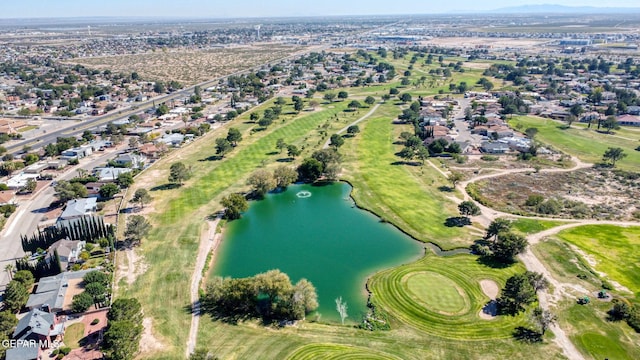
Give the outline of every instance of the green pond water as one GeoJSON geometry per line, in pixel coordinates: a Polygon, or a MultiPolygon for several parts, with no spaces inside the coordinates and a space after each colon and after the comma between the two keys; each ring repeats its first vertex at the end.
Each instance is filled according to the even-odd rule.
{"type": "Polygon", "coordinates": [[[252,202],[249,209],[240,220],[229,223],[217,257],[214,274],[223,276],[246,277],[272,269],[279,269],[288,274],[294,283],[302,278],[307,278],[316,286],[319,300],[320,321],[339,321],[339,316],[335,308],[335,299],[340,296],[348,303],[348,321],[358,322],[366,311],[367,294],[365,289],[366,279],[376,271],[413,261],[424,254],[424,245],[414,240],[389,224],[381,223],[377,217],[355,207],[349,195],[351,187],[343,182],[324,186],[292,185],[287,191],[276,194],[268,194],[264,200],[252,202]]]}

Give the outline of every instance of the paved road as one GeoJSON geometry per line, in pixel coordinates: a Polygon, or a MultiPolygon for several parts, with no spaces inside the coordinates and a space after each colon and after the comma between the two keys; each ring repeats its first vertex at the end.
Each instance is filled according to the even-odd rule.
{"type": "MultiPolygon", "coordinates": [[[[4,228],[0,233],[0,289],[3,289],[9,281],[8,273],[4,270],[7,264],[14,264],[15,260],[22,258],[25,255],[22,249],[20,238],[20,234],[30,234],[37,229],[38,224],[42,218],[42,210],[48,208],[49,204],[53,201],[55,192],[52,186],[47,185],[45,188],[41,189],[39,193],[33,196],[33,199],[21,202],[17,210],[8,220],[4,228]]],[[[79,168],[90,170],[99,165],[106,163],[109,158],[113,157],[115,151],[103,153],[96,153],[88,158],[83,159],[80,165],[76,166],[57,177],[55,180],[68,180],[78,175],[77,171],[79,168]]]]}

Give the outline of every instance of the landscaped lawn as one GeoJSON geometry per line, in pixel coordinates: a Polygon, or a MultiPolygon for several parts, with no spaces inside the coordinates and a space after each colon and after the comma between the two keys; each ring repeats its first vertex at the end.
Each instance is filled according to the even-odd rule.
{"type": "Polygon", "coordinates": [[[555,236],[560,239],[575,245],[584,251],[596,261],[595,270],[605,273],[606,277],[621,284],[635,293],[637,298],[640,298],[640,226],[627,228],[610,225],[590,225],[565,230],[555,236]]]}
{"type": "Polygon", "coordinates": [[[601,133],[595,131],[592,124],[592,130],[571,128],[569,129],[561,129],[562,124],[553,120],[530,116],[521,116],[510,119],[509,124],[513,127],[517,127],[519,123],[523,132],[526,128],[535,127],[539,131],[536,137],[540,141],[568,154],[574,155],[584,161],[595,163],[602,162],[602,156],[608,147],[618,147],[623,148],[627,156],[617,163],[617,167],[625,170],[636,171],[640,171],[640,152],[634,149],[639,146],[640,132],[634,137],[630,131],[625,131],[625,137],[631,136],[630,140],[601,133]]]}
{"type": "Polygon", "coordinates": [[[361,133],[344,145],[342,151],[346,154],[343,177],[355,186],[352,194],[358,205],[374,212],[386,221],[390,222],[419,240],[435,243],[444,248],[464,247],[470,245],[471,237],[466,228],[446,227],[444,223],[448,217],[458,216],[457,205],[445,197],[450,194],[442,192],[437,188],[447,185],[447,180],[435,169],[428,165],[418,166],[403,164],[395,153],[401,149],[401,145],[395,145],[399,133],[406,130],[403,125],[393,125],[392,121],[400,111],[396,105],[389,103],[383,105],[365,122],[360,124],[361,133]]]}
{"type": "Polygon", "coordinates": [[[65,329],[64,341],[65,345],[73,349],[79,348],[80,346],[79,342],[84,336],[84,323],[74,323],[65,329]]]}
{"type": "MultiPolygon", "coordinates": [[[[372,293],[372,302],[399,320],[428,334],[449,339],[472,340],[480,340],[510,338],[516,326],[526,326],[526,317],[522,314],[514,317],[508,316],[499,316],[491,320],[485,320],[478,317],[481,310],[490,300],[483,292],[480,285],[480,280],[492,280],[501,288],[509,277],[515,273],[524,272],[524,268],[520,263],[503,269],[495,269],[480,263],[478,257],[470,255],[459,255],[447,257],[438,257],[434,255],[428,255],[418,262],[383,271],[373,276],[369,282],[368,287],[372,293]],[[425,302],[417,300],[412,293],[412,283],[406,280],[418,274],[426,274],[424,272],[437,274],[446,279],[446,283],[435,278],[422,280],[430,281],[430,291],[437,293],[442,286],[451,287],[451,283],[455,284],[454,289],[464,292],[458,297],[468,299],[470,305],[459,312],[454,314],[444,313],[441,308],[426,306],[425,302]]],[[[441,291],[448,292],[452,291],[445,288],[441,291]]]]}

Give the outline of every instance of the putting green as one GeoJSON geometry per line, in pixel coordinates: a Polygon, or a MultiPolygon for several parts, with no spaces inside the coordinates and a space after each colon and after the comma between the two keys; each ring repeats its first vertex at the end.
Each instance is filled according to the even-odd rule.
{"type": "Polygon", "coordinates": [[[397,319],[419,330],[432,335],[450,339],[481,340],[511,338],[514,327],[528,325],[525,314],[514,316],[499,316],[489,322],[479,317],[480,310],[491,300],[483,293],[478,279],[491,279],[501,287],[512,274],[524,272],[523,266],[519,263],[503,269],[492,268],[479,262],[477,256],[467,255],[456,255],[442,258],[429,254],[419,261],[380,272],[373,276],[369,283],[369,288],[372,293],[372,302],[397,319]],[[464,301],[465,296],[468,300],[468,305],[461,312],[453,314],[444,314],[443,309],[459,307],[447,303],[447,301],[464,301]],[[444,293],[441,300],[436,299],[438,290],[444,293]],[[458,288],[464,293],[463,298],[458,292],[458,288]]]}
{"type": "Polygon", "coordinates": [[[419,272],[407,275],[405,279],[407,287],[411,294],[415,295],[414,300],[421,302],[429,309],[445,315],[465,314],[470,308],[469,300],[464,290],[459,287],[455,282],[447,277],[435,272],[419,272]]]}
{"type": "Polygon", "coordinates": [[[335,344],[309,344],[301,347],[295,350],[292,354],[287,357],[288,360],[331,360],[338,359],[342,360],[347,359],[388,360],[400,360],[400,358],[389,354],[376,351],[369,349],[359,347],[335,344]]]}

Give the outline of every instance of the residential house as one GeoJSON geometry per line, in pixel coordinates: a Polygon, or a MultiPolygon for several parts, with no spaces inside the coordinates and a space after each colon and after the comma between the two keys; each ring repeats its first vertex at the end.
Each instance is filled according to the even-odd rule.
{"type": "Polygon", "coordinates": [[[156,141],[156,142],[165,144],[169,146],[178,147],[184,142],[185,138],[185,136],[179,133],[173,133],[171,134],[166,134],[161,138],[157,140],[156,141]]]}
{"type": "Polygon", "coordinates": [[[67,166],[68,162],[68,160],[62,159],[57,159],[59,160],[48,161],[47,164],[47,168],[49,169],[58,170],[62,169],[67,166]]]}
{"type": "Polygon", "coordinates": [[[142,155],[148,158],[153,159],[159,159],[166,150],[166,145],[162,143],[155,144],[151,143],[147,143],[142,145],[138,148],[138,152],[142,155]]]}
{"type": "Polygon", "coordinates": [[[72,301],[73,295],[83,292],[81,285],[83,277],[88,273],[97,269],[88,269],[86,270],[64,272],[54,276],[45,277],[41,278],[37,284],[35,292],[30,295],[26,305],[30,310],[48,308],[50,312],[58,314],[58,313],[71,310],[72,301]]]}
{"type": "Polygon", "coordinates": [[[65,329],[64,323],[60,323],[55,314],[34,308],[28,313],[20,319],[13,334],[13,339],[16,340],[16,346],[6,350],[6,360],[34,360],[42,358],[42,348],[37,342],[44,344],[48,343],[52,347],[55,341],[62,340],[65,329]],[[37,343],[29,343],[34,340],[37,343]]]}
{"type": "Polygon", "coordinates": [[[62,239],[52,244],[47,251],[47,258],[46,256],[48,262],[57,257],[55,255],[57,252],[60,268],[62,271],[66,271],[68,269],[69,265],[75,263],[79,258],[80,253],[84,250],[86,243],[85,241],[75,240],[62,239]]]}
{"type": "Polygon", "coordinates": [[[481,151],[485,153],[496,154],[503,154],[509,151],[510,149],[509,145],[501,142],[483,142],[481,145],[481,151]]]}
{"type": "Polygon", "coordinates": [[[640,115],[640,106],[628,106],[627,109],[627,113],[631,115],[640,115]]]}
{"type": "Polygon", "coordinates": [[[20,173],[10,178],[6,183],[6,185],[10,188],[8,189],[13,189],[15,190],[23,188],[26,186],[29,179],[35,179],[40,175],[36,174],[30,174],[23,172],[20,173]]]}
{"type": "Polygon", "coordinates": [[[132,168],[143,168],[147,160],[144,156],[131,153],[125,153],[121,154],[114,159],[113,158],[113,162],[120,166],[124,166],[132,168]]]}
{"type": "Polygon", "coordinates": [[[97,177],[100,182],[115,182],[120,174],[130,172],[133,170],[129,168],[122,168],[104,167],[102,168],[93,168],[93,175],[97,177]]]}
{"type": "Polygon", "coordinates": [[[619,125],[626,126],[633,126],[637,127],[640,126],[640,117],[631,115],[621,115],[623,116],[619,116],[617,120],[619,125]]]}
{"type": "Polygon", "coordinates": [[[61,158],[66,160],[75,159],[79,159],[83,158],[92,154],[92,147],[89,145],[84,145],[82,146],[66,150],[61,153],[61,158]]]}
{"type": "Polygon", "coordinates": [[[74,199],[67,202],[65,209],[61,215],[59,219],[62,220],[66,220],[73,219],[85,216],[90,215],[97,210],[97,198],[82,198],[80,199],[74,199]]]}
{"type": "Polygon", "coordinates": [[[33,174],[40,175],[43,170],[47,169],[48,165],[44,163],[35,163],[22,170],[27,174],[33,174]]]}

